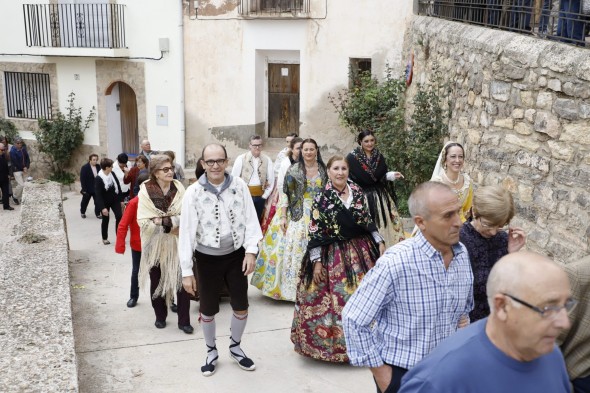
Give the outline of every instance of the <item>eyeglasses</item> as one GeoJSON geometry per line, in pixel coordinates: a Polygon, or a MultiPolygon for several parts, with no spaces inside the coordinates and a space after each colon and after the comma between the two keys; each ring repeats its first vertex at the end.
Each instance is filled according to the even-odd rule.
{"type": "Polygon", "coordinates": [[[164,173],[168,173],[170,171],[175,172],[175,168],[173,167],[165,167],[163,168],[157,169],[163,171],[164,173]]]}
{"type": "Polygon", "coordinates": [[[490,230],[494,229],[498,231],[505,230],[507,230],[509,226],[508,224],[505,224],[501,226],[492,225],[484,222],[482,221],[481,217],[476,218],[479,220],[481,226],[485,229],[490,230]]]}
{"type": "Polygon", "coordinates": [[[207,166],[212,167],[216,164],[219,166],[221,166],[228,160],[226,159],[219,159],[215,160],[206,160],[204,161],[207,166]]]}
{"type": "Polygon", "coordinates": [[[254,148],[259,149],[262,147],[262,144],[250,144],[250,146],[254,148]]]}
{"type": "Polygon", "coordinates": [[[549,319],[555,319],[562,309],[565,309],[568,316],[578,303],[576,299],[571,298],[567,299],[563,306],[546,306],[542,308],[532,305],[511,295],[506,293],[502,293],[503,295],[508,297],[514,301],[523,305],[540,314],[542,318],[549,319]]]}

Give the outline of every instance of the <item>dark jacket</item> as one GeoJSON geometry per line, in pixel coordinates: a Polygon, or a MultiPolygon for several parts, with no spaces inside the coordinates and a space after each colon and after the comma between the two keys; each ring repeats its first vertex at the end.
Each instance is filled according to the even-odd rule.
{"type": "Polygon", "coordinates": [[[25,168],[29,169],[30,165],[30,158],[25,146],[23,145],[20,151],[14,145],[10,151],[10,157],[14,172],[21,172],[25,168]]]}
{"type": "Polygon", "coordinates": [[[120,196],[122,192],[117,176],[113,174],[115,185],[118,190],[118,195],[115,191],[116,188],[112,187],[105,191],[105,184],[100,176],[96,176],[95,181],[95,199],[94,199],[97,209],[100,211],[105,208],[110,208],[116,203],[120,203],[120,196]]]}
{"type": "Polygon", "coordinates": [[[8,161],[5,155],[4,154],[0,154],[0,183],[4,184],[5,183],[9,183],[9,176],[8,161]]]}
{"type": "MultiPolygon", "coordinates": [[[[95,177],[92,170],[90,163],[87,163],[81,167],[80,174],[80,178],[81,188],[83,193],[87,193],[91,195],[95,195],[95,177]]],[[[101,170],[100,165],[95,165],[97,173],[101,170]]]]}

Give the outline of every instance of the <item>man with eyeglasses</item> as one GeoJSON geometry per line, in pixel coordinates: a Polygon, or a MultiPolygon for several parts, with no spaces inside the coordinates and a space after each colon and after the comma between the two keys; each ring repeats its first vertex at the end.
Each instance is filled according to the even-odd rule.
{"type": "Polygon", "coordinates": [[[271,194],[274,182],[274,176],[272,160],[262,152],[263,144],[262,138],[258,135],[254,135],[250,139],[249,147],[250,151],[237,157],[231,172],[232,176],[242,178],[248,186],[256,211],[259,222],[260,221],[264,208],[266,200],[271,194]]]}
{"type": "Polygon", "coordinates": [[[15,210],[9,204],[9,184],[10,180],[7,154],[5,145],[0,142],[0,189],[2,193],[2,202],[4,210],[15,210]]]}
{"type": "Polygon", "coordinates": [[[570,290],[568,277],[561,267],[546,257],[532,252],[514,252],[500,259],[491,270],[487,285],[488,300],[491,312],[489,317],[476,322],[456,333],[441,344],[404,376],[400,393],[443,393],[470,392],[503,393],[508,392],[531,393],[545,392],[558,393],[571,392],[563,356],[556,345],[556,340],[560,333],[570,327],[568,315],[576,305],[570,290]]]}
{"type": "Polygon", "coordinates": [[[564,356],[569,377],[573,385],[573,393],[590,393],[590,255],[576,261],[566,263],[562,265],[569,278],[573,297],[579,300],[579,305],[570,313],[571,327],[569,330],[563,332],[557,340],[564,356]]]}
{"type": "Polygon", "coordinates": [[[179,255],[182,272],[182,283],[186,292],[195,296],[198,285],[193,272],[193,260],[196,261],[200,302],[200,319],[207,351],[206,364],[200,368],[203,376],[210,376],[215,373],[218,356],[216,345],[216,329],[215,316],[219,311],[219,296],[225,282],[230,294],[230,303],[233,311],[230,324],[230,356],[237,362],[239,367],[247,371],[252,371],[256,368],[253,360],[248,357],[241,348],[241,338],[246,326],[248,314],[248,275],[253,272],[258,251],[258,242],[263,239],[253,202],[246,184],[242,179],[226,173],[227,155],[225,148],[218,144],[209,144],[203,149],[201,163],[205,171],[205,176],[201,176],[196,182],[187,188],[184,196],[179,231],[179,255]]]}

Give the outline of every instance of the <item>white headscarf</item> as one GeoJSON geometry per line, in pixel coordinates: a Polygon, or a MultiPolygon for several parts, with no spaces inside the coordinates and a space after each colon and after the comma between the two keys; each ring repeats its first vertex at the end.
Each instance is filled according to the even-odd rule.
{"type": "Polygon", "coordinates": [[[118,187],[116,187],[112,172],[108,174],[108,175],[104,173],[102,168],[98,174],[98,176],[102,179],[105,186],[105,190],[109,190],[110,186],[114,188],[116,195],[119,192],[118,187]]]}

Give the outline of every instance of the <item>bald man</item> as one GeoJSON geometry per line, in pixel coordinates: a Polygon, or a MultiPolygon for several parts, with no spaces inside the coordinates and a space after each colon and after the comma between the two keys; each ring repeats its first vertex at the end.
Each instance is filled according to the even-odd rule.
{"type": "Polygon", "coordinates": [[[491,312],[489,316],[456,333],[444,342],[406,374],[402,381],[401,393],[445,393],[468,392],[503,393],[509,392],[530,393],[548,392],[555,393],[571,392],[564,360],[556,344],[556,339],[562,331],[570,326],[568,315],[577,302],[572,298],[567,275],[559,266],[544,256],[529,252],[515,252],[501,258],[492,268],[487,284],[487,294],[491,312]]]}
{"type": "Polygon", "coordinates": [[[438,182],[427,182],[418,186],[412,193],[408,202],[413,219],[420,230],[416,236],[395,245],[387,250],[365,277],[357,290],[348,301],[343,311],[343,323],[348,355],[352,365],[370,368],[379,392],[397,392],[404,373],[456,330],[468,323],[468,315],[473,307],[473,276],[466,248],[459,241],[459,233],[462,223],[459,215],[460,207],[456,194],[445,184],[438,182]]]}

